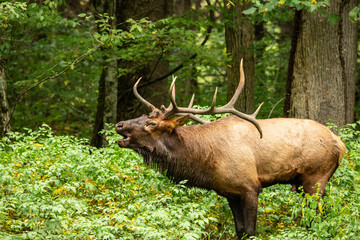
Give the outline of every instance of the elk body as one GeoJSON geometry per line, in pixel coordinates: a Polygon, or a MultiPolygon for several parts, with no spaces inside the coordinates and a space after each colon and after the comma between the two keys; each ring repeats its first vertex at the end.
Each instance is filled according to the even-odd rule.
{"type": "Polygon", "coordinates": [[[218,194],[227,198],[233,214],[238,238],[242,238],[244,234],[255,235],[259,192],[263,188],[277,183],[292,184],[292,190],[296,191],[300,185],[306,193],[314,194],[318,187],[323,195],[327,182],[339,165],[345,151],[345,147],[341,140],[324,126],[312,120],[281,118],[277,119],[255,120],[259,107],[253,115],[246,115],[235,110],[233,106],[244,85],[244,76],[241,63],[241,79],[237,90],[232,100],[226,105],[219,108],[215,108],[216,93],[211,107],[205,110],[193,109],[191,103],[187,109],[176,106],[174,81],[170,88],[171,105],[167,108],[162,106],[160,111],[140,96],[137,91],[138,80],[134,87],[134,93],[142,102],[152,109],[152,113],[138,118],[116,123],[116,131],[124,138],[117,141],[120,147],[130,148],[141,154],[144,158],[145,163],[155,166],[161,170],[167,169],[167,175],[175,181],[188,180],[188,185],[215,190],[218,194]],[[230,112],[236,115],[225,117],[210,123],[205,123],[194,114],[209,114],[221,112],[230,112]],[[202,122],[202,125],[182,126],[188,121],[189,117],[196,121],[202,122]],[[168,118],[176,114],[181,117],[168,118]]]}

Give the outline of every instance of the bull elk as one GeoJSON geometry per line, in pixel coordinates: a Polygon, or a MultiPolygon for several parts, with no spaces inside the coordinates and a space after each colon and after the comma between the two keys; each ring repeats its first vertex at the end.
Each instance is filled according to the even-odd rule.
{"type": "Polygon", "coordinates": [[[261,106],[251,115],[244,114],[234,109],[234,104],[243,88],[245,79],[241,60],[240,71],[240,82],[234,95],[228,103],[221,107],[215,108],[217,88],[210,109],[192,109],[194,95],[188,107],[178,107],[175,100],[175,78],[169,92],[171,104],[167,108],[163,106],[159,109],[140,96],[137,90],[140,78],[133,88],[134,93],[138,99],[152,110],[152,114],[121,122],[116,124],[116,132],[124,137],[117,142],[120,147],[132,149],[143,156],[144,162],[161,170],[167,170],[167,176],[176,182],[187,180],[189,185],[214,190],[227,199],[233,214],[238,238],[242,238],[244,234],[250,236],[255,235],[258,203],[258,196],[261,189],[278,183],[287,184],[292,184],[292,191],[298,190],[301,185],[307,194],[315,194],[320,187],[320,191],[323,195],[326,184],[339,165],[345,151],[345,147],[341,140],[324,126],[312,120],[284,118],[257,120],[255,118],[261,106]],[[231,113],[234,114],[208,123],[200,119],[197,115],[218,113],[231,113]],[[183,126],[190,118],[203,124],[183,126]]]}

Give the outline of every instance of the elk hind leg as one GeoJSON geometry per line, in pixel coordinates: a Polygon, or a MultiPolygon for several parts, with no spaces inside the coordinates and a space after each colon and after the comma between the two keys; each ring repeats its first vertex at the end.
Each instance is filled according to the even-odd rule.
{"type": "Polygon", "coordinates": [[[332,175],[332,172],[331,174],[327,174],[324,176],[311,176],[304,180],[303,185],[304,192],[309,194],[312,195],[318,192],[319,191],[322,196],[325,196],[326,195],[325,190],[326,185],[328,181],[332,175]]]}
{"type": "Polygon", "coordinates": [[[334,165],[328,167],[327,171],[320,173],[316,175],[312,175],[304,177],[303,186],[305,192],[311,195],[315,193],[320,189],[320,193],[322,196],[326,195],[325,190],[326,185],[328,181],[331,177],[337,168],[338,167],[338,163],[336,161],[336,164],[332,164],[334,165]]]}

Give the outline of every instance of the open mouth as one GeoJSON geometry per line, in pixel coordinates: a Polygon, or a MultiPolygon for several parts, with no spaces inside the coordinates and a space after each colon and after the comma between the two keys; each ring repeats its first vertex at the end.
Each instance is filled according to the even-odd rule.
{"type": "Polygon", "coordinates": [[[129,146],[130,138],[131,137],[124,135],[120,135],[124,138],[118,140],[117,142],[119,146],[120,147],[127,147],[129,146]]]}
{"type": "Polygon", "coordinates": [[[122,138],[117,141],[118,146],[124,148],[124,147],[129,148],[130,144],[130,135],[131,135],[125,126],[123,122],[120,122],[116,124],[115,129],[116,131],[122,138]]]}

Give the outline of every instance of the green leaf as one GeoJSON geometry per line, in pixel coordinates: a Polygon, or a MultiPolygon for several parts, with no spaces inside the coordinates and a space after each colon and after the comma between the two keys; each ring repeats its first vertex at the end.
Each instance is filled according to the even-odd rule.
{"type": "Polygon", "coordinates": [[[109,35],[104,34],[104,35],[101,36],[100,40],[103,42],[105,42],[109,39],[109,35]]]}
{"type": "Polygon", "coordinates": [[[131,25],[129,32],[133,32],[136,27],[137,29],[137,25],[136,24],[132,24],[134,25],[131,25]]]}
{"type": "Polygon", "coordinates": [[[337,14],[332,14],[328,17],[327,21],[334,25],[338,23],[340,21],[341,17],[337,14]]]}
{"type": "Polygon", "coordinates": [[[254,7],[250,7],[249,9],[243,11],[244,14],[252,14],[258,9],[254,7]]]}
{"type": "MultiPolygon", "coordinates": [[[[360,16],[360,7],[357,7],[356,7],[352,9],[349,13],[350,20],[354,22],[359,20],[360,16]]],[[[358,5],[360,6],[360,4],[358,5]]]]}
{"type": "Polygon", "coordinates": [[[81,13],[77,15],[79,16],[77,17],[86,17],[86,13],[81,13]]]}

